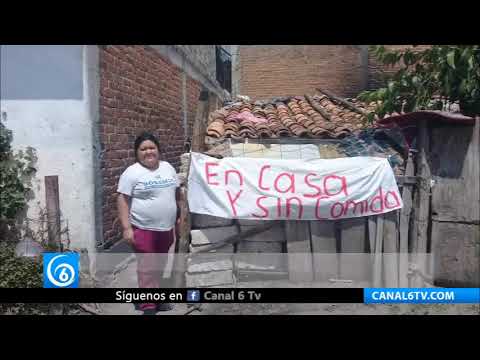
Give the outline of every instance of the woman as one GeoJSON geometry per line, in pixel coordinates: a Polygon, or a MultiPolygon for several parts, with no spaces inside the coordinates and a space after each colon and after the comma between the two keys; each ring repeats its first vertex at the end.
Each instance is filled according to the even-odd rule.
{"type": "MultiPolygon", "coordinates": [[[[117,191],[118,193],[117,203],[119,218],[123,231],[123,237],[133,248],[137,254],[137,272],[139,288],[160,288],[160,282],[169,249],[174,241],[174,229],[179,218],[179,208],[177,204],[179,197],[178,187],[179,183],[175,169],[167,161],[160,161],[159,142],[153,134],[146,132],[138,137],[133,145],[137,162],[126,169],[120,177],[117,191]],[[165,261],[159,261],[160,257],[165,261]]],[[[172,306],[168,304],[160,304],[148,303],[137,306],[145,315],[152,314],[162,310],[171,310],[172,306]]]]}

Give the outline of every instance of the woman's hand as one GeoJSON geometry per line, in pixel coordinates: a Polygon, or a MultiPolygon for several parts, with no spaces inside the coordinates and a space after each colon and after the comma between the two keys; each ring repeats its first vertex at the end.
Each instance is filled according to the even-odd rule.
{"type": "Polygon", "coordinates": [[[175,225],[175,237],[177,241],[180,237],[180,227],[181,221],[180,217],[178,218],[177,219],[175,225]]]}
{"type": "Polygon", "coordinates": [[[134,236],[133,231],[132,225],[129,221],[129,217],[130,207],[129,209],[130,196],[126,195],[120,192],[117,197],[117,209],[124,239],[131,245],[133,245],[134,236]]]}
{"type": "Polygon", "coordinates": [[[132,227],[129,227],[123,231],[123,237],[129,244],[133,246],[134,242],[134,233],[132,227]]]}

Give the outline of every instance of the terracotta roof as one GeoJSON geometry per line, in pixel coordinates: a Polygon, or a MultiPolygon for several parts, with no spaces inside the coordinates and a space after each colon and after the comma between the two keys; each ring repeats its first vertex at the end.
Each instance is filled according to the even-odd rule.
{"type": "MultiPolygon", "coordinates": [[[[226,106],[210,114],[207,129],[207,135],[216,138],[231,138],[235,139],[252,138],[306,137],[317,138],[342,138],[353,132],[367,127],[365,118],[361,113],[355,112],[325,95],[315,95],[313,96],[300,96],[252,102],[243,101],[226,106]]],[[[355,99],[348,100],[361,110],[368,113],[374,109],[374,104],[367,105],[355,99]]]]}

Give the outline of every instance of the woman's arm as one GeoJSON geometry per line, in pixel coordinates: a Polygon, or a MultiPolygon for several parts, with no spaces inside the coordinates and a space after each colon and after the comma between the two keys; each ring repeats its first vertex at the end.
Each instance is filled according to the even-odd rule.
{"type": "Polygon", "coordinates": [[[178,187],[177,186],[175,195],[176,199],[177,210],[175,226],[175,236],[177,240],[179,239],[180,231],[180,227],[181,207],[181,187],[178,187]]]}
{"type": "Polygon", "coordinates": [[[176,197],[177,211],[176,220],[178,221],[180,217],[181,213],[181,188],[177,186],[175,196],[176,197]]]}
{"type": "Polygon", "coordinates": [[[122,227],[123,237],[129,244],[133,245],[133,230],[131,225],[129,221],[129,214],[130,210],[129,207],[130,197],[127,195],[118,192],[117,201],[117,209],[120,222],[122,227]]]}

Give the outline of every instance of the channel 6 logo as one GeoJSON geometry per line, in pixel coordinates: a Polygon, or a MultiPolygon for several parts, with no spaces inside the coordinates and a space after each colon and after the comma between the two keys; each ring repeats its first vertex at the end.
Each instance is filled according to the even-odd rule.
{"type": "Polygon", "coordinates": [[[44,288],[78,288],[79,270],[79,253],[70,252],[68,253],[43,253],[43,270],[44,288]]]}

